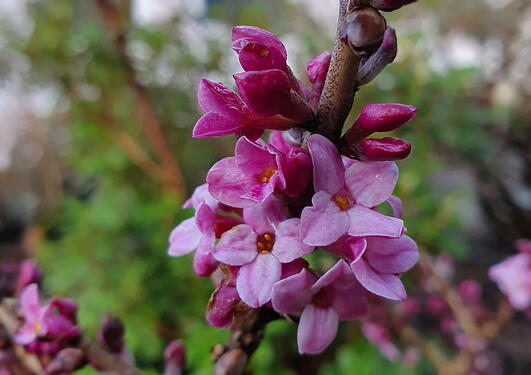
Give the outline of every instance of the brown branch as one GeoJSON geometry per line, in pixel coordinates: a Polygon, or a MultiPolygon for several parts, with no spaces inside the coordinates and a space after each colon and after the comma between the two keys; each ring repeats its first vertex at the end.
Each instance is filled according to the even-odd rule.
{"type": "Polygon", "coordinates": [[[419,332],[410,326],[407,326],[401,330],[401,337],[407,342],[416,347],[420,349],[425,356],[430,360],[437,370],[438,374],[445,374],[447,369],[450,367],[450,361],[442,351],[437,348],[433,343],[427,342],[419,332]]]}
{"type": "Polygon", "coordinates": [[[337,31],[331,60],[323,91],[319,103],[317,111],[317,116],[319,123],[317,132],[327,137],[333,142],[337,144],[340,138],[343,125],[352,107],[356,89],[356,84],[358,69],[360,62],[360,56],[354,53],[339,37],[339,29],[347,14],[348,0],[340,0],[340,7],[337,31]]]}
{"type": "Polygon", "coordinates": [[[136,72],[129,57],[126,52],[127,43],[125,25],[125,20],[128,13],[127,8],[128,3],[124,2],[117,4],[108,0],[94,0],[105,25],[113,37],[114,46],[121,63],[126,74],[128,84],[135,94],[136,103],[134,108],[138,113],[143,127],[144,133],[154,152],[160,160],[164,168],[165,177],[167,184],[184,197],[186,194],[186,189],[181,171],[176,158],[167,144],[166,139],[162,130],[162,126],[155,111],[154,106],[146,88],[137,80],[136,72]]]}
{"type": "Polygon", "coordinates": [[[264,336],[265,325],[270,322],[281,317],[272,309],[265,307],[258,309],[252,309],[241,301],[235,313],[230,336],[225,346],[220,344],[213,348],[212,356],[215,363],[213,375],[239,375],[243,374],[250,358],[261,342],[264,336]]]}

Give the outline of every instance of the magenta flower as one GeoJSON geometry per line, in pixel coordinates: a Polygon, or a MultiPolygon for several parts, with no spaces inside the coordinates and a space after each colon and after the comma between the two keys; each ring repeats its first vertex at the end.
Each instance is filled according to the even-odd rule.
{"type": "Polygon", "coordinates": [[[209,171],[206,179],[212,196],[221,202],[230,206],[244,208],[258,205],[273,193],[277,187],[283,191],[286,187],[286,180],[282,168],[286,156],[271,145],[264,146],[245,137],[238,139],[235,150],[235,156],[223,159],[215,164],[209,171]]]}
{"type": "Polygon", "coordinates": [[[271,286],[281,278],[283,263],[289,263],[298,258],[313,251],[313,247],[302,243],[299,238],[299,218],[293,218],[285,220],[283,203],[276,198],[271,197],[260,206],[244,209],[243,215],[246,224],[242,224],[235,227],[223,234],[215,249],[214,256],[217,260],[228,265],[240,266],[236,279],[236,288],[241,299],[251,307],[256,308],[265,304],[271,299],[271,286]]]}
{"type": "Polygon", "coordinates": [[[293,127],[294,121],[281,116],[262,117],[256,114],[229,88],[220,83],[216,83],[203,79],[200,83],[197,96],[199,105],[201,109],[205,114],[199,119],[194,128],[193,133],[193,137],[197,138],[206,137],[216,137],[230,134],[245,135],[253,139],[260,137],[264,129],[275,129],[284,130],[293,127]]]}
{"type": "Polygon", "coordinates": [[[359,237],[370,236],[399,237],[403,231],[403,221],[397,218],[385,216],[372,208],[387,200],[394,189],[398,176],[398,170],[395,164],[391,162],[354,162],[346,169],[336,148],[329,140],[322,136],[314,134],[308,139],[308,146],[312,159],[315,194],[312,199],[313,206],[304,208],[301,217],[301,238],[307,244],[315,246],[325,246],[333,243],[345,234],[359,237]]]}
{"type": "Polygon", "coordinates": [[[30,284],[21,292],[20,299],[21,307],[25,322],[23,327],[17,331],[14,338],[17,343],[21,345],[27,345],[29,344],[38,337],[44,337],[48,332],[48,320],[52,315],[52,307],[48,304],[42,307],[37,284],[30,284]]]}
{"type": "Polygon", "coordinates": [[[405,272],[414,266],[418,260],[419,255],[416,243],[409,237],[405,235],[397,239],[390,238],[368,237],[366,240],[367,246],[361,257],[359,254],[359,246],[354,248],[353,255],[354,259],[350,263],[351,268],[358,281],[369,291],[380,296],[394,300],[402,300],[406,298],[406,291],[399,277],[401,273],[405,272]]]}
{"type": "Polygon", "coordinates": [[[490,279],[497,283],[499,288],[508,298],[511,305],[518,310],[525,310],[531,307],[531,254],[523,251],[522,253],[512,256],[500,263],[493,266],[489,269],[489,275],[490,279]]]}
{"type": "Polygon", "coordinates": [[[356,280],[352,272],[344,261],[340,260],[319,279],[311,272],[306,269],[295,275],[286,278],[274,284],[272,292],[272,304],[274,309],[281,314],[289,314],[302,313],[299,322],[297,337],[299,352],[312,354],[322,352],[332,341],[336,336],[339,320],[351,320],[366,314],[368,308],[365,299],[366,293],[356,280]]]}

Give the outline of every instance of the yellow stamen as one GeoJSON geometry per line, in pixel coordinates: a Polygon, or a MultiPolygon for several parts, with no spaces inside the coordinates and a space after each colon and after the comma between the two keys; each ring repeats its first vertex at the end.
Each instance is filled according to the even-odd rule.
{"type": "Polygon", "coordinates": [[[271,179],[271,177],[275,174],[276,170],[275,168],[268,168],[263,173],[258,179],[260,183],[269,183],[271,179]]]}
{"type": "Polygon", "coordinates": [[[337,194],[333,196],[332,199],[338,208],[339,208],[343,211],[347,210],[350,206],[350,204],[348,198],[344,195],[337,194]]]}
{"type": "Polygon", "coordinates": [[[261,52],[261,56],[263,57],[267,57],[269,55],[269,51],[267,49],[263,49],[261,52]]]}
{"type": "Polygon", "coordinates": [[[36,322],[34,326],[34,329],[37,334],[39,334],[42,328],[40,323],[38,322],[36,322]]]}

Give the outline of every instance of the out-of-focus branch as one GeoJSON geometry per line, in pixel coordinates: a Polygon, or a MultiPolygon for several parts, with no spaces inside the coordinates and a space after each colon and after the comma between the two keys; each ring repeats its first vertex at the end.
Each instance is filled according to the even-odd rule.
{"type": "Polygon", "coordinates": [[[137,80],[135,71],[129,57],[126,52],[127,43],[125,26],[128,12],[128,1],[123,1],[118,3],[108,0],[94,0],[99,12],[106,27],[113,37],[113,41],[115,49],[126,74],[129,85],[135,94],[136,104],[134,109],[138,112],[146,137],[152,148],[162,163],[167,184],[170,186],[182,196],[185,196],[186,192],[182,174],[177,161],[169,147],[162,131],[162,127],[157,115],[150,97],[145,87],[137,80]]]}
{"type": "Polygon", "coordinates": [[[410,326],[407,326],[401,330],[401,336],[405,341],[414,346],[420,349],[425,356],[430,360],[437,370],[438,374],[445,374],[446,369],[450,368],[450,361],[443,352],[438,349],[433,343],[427,342],[419,332],[410,326]]]}
{"type": "Polygon", "coordinates": [[[341,135],[343,125],[352,107],[353,102],[356,90],[356,81],[360,60],[360,56],[354,53],[345,42],[340,39],[339,33],[340,27],[346,17],[349,0],[339,0],[340,7],[337,32],[330,64],[323,91],[319,103],[317,111],[317,116],[319,123],[317,132],[329,138],[332,142],[337,143],[341,135]]]}

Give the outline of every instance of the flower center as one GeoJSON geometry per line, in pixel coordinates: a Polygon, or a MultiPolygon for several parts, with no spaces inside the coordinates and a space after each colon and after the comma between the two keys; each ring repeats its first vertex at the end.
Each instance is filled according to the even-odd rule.
{"type": "Polygon", "coordinates": [[[344,211],[350,208],[350,203],[348,198],[346,195],[340,194],[338,193],[333,196],[332,199],[336,205],[340,210],[344,211]]]}
{"type": "Polygon", "coordinates": [[[42,328],[40,323],[38,322],[37,321],[34,325],[34,331],[38,334],[39,334],[42,328]]]}
{"type": "Polygon", "coordinates": [[[312,304],[313,304],[317,307],[323,308],[327,308],[331,306],[335,295],[334,290],[330,287],[326,286],[321,289],[313,296],[312,300],[312,304]]]}
{"type": "Polygon", "coordinates": [[[271,167],[271,168],[266,169],[259,178],[259,182],[262,183],[269,183],[271,179],[271,178],[276,171],[276,169],[271,167]]]}
{"type": "Polygon", "coordinates": [[[267,233],[260,236],[258,236],[256,245],[257,247],[257,251],[262,254],[267,254],[271,252],[272,251],[275,240],[275,236],[272,234],[267,233]]]}

